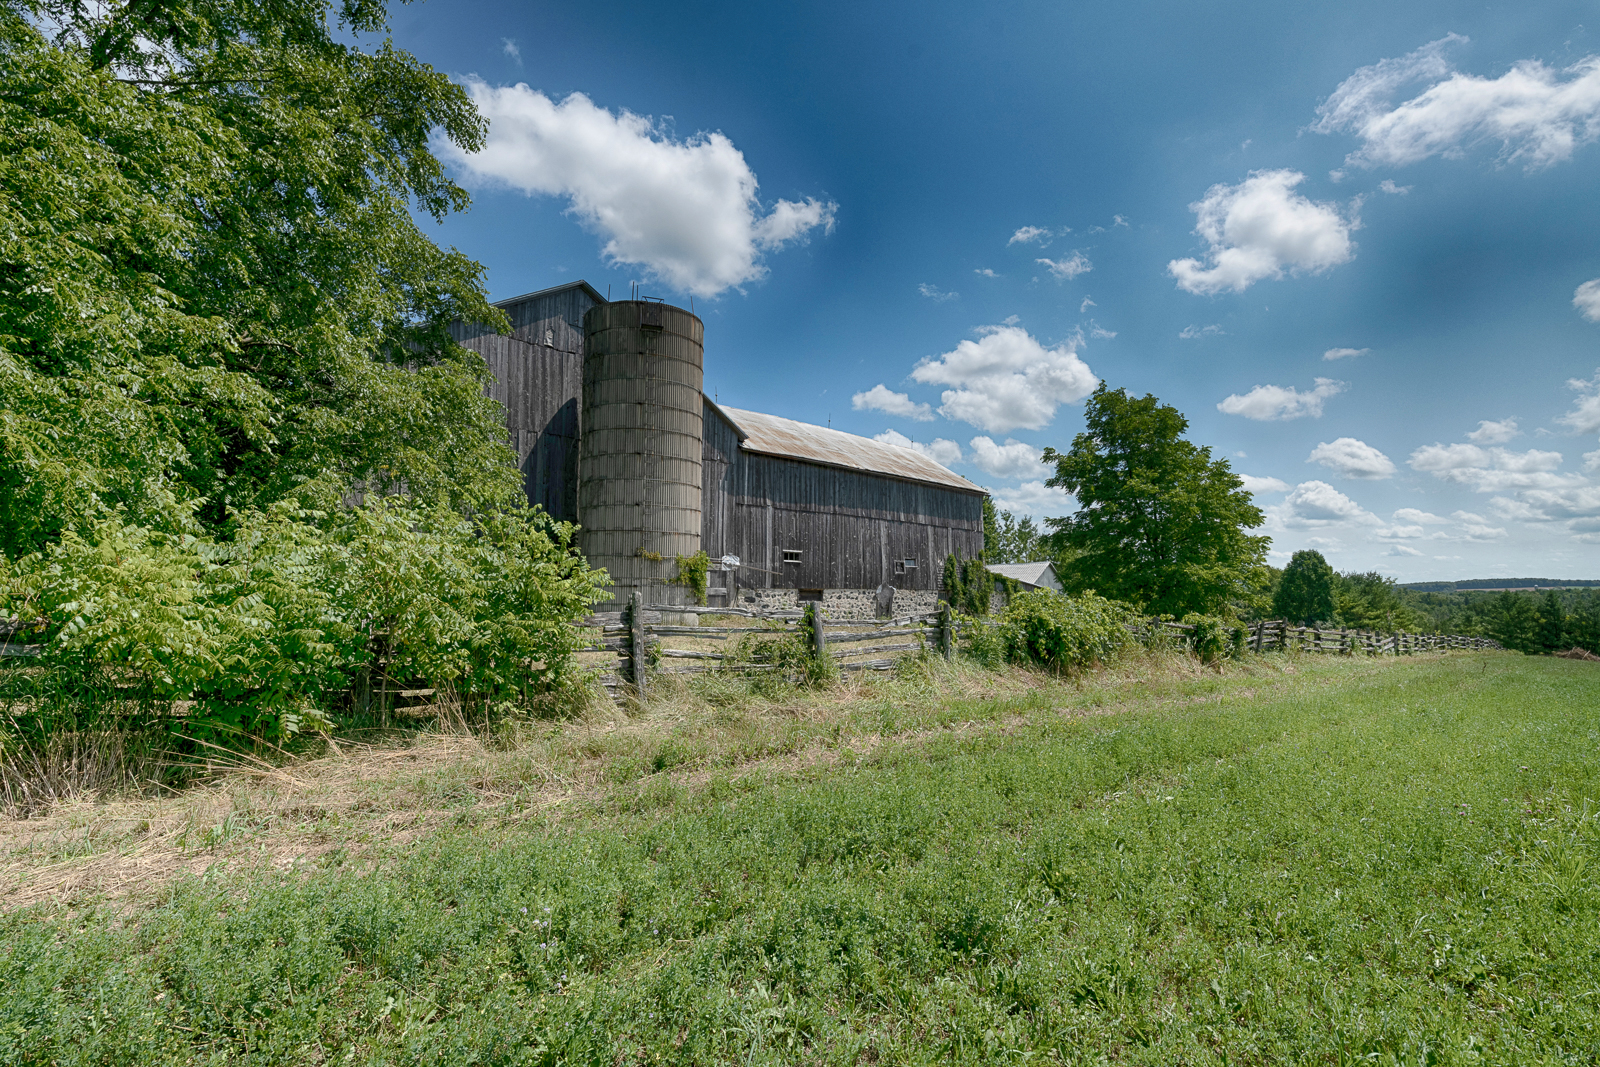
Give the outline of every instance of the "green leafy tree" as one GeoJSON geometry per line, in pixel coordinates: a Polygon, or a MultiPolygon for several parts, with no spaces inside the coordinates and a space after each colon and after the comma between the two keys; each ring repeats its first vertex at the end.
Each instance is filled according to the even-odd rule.
{"type": "Polygon", "coordinates": [[[1080,507],[1076,515],[1047,519],[1056,544],[1082,553],[1068,565],[1068,579],[1081,589],[1091,589],[1151,613],[1235,615],[1261,579],[1268,537],[1248,535],[1264,518],[1225,459],[1213,459],[1209,448],[1199,447],[1182,437],[1188,422],[1181,413],[1150,395],[1136,399],[1102,384],[1087,402],[1085,429],[1065,454],[1046,448],[1044,459],[1056,467],[1047,484],[1073,493],[1080,507]]]}
{"type": "Polygon", "coordinates": [[[0,300],[0,549],[15,558],[114,513],[150,528],[226,534],[244,510],[297,494],[329,503],[354,486],[448,500],[453,506],[482,509],[512,501],[518,478],[505,460],[500,413],[482,394],[483,362],[449,339],[454,317],[501,323],[484,297],[480,266],[428,240],[410,209],[438,217],[469,202],[430,151],[434,135],[469,149],[482,144],[483,122],[460,87],[385,41],[365,52],[356,43],[384,32],[385,4],[351,0],[332,10],[324,0],[146,0],[89,5],[68,0],[0,0],[0,232],[7,234],[0,300]]]}
{"type": "Polygon", "coordinates": [[[1332,618],[1344,627],[1385,632],[1403,631],[1414,632],[1429,627],[1426,619],[1402,600],[1394,580],[1376,572],[1337,574],[1333,580],[1334,613],[1318,618],[1332,618]]]}
{"type": "Polygon", "coordinates": [[[1335,573],[1321,553],[1315,550],[1301,550],[1294,553],[1284,570],[1273,599],[1273,612],[1275,616],[1303,625],[1312,625],[1320,621],[1333,620],[1335,613],[1333,594],[1335,573]]]}
{"type": "Polygon", "coordinates": [[[454,319],[506,326],[484,295],[481,266],[427,238],[412,212],[438,218],[469,203],[432,153],[435,137],[469,150],[482,146],[485,124],[459,86],[388,42],[382,0],[0,0],[0,591],[0,615],[39,621],[47,665],[97,670],[158,699],[194,701],[183,728],[286,734],[359,676],[408,672],[502,701],[571,683],[574,627],[603,582],[570,548],[572,530],[527,507],[498,406],[484,395],[485,363],[450,338],[454,319]]]}

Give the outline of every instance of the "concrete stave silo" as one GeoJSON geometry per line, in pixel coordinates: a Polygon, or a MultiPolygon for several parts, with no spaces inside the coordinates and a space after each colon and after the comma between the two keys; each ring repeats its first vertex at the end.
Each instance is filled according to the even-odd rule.
{"type": "Polygon", "coordinates": [[[597,605],[597,610],[615,610],[638,588],[649,604],[686,604],[690,591],[669,581],[677,574],[676,557],[693,555],[701,549],[703,373],[703,323],[689,311],[656,302],[618,301],[593,307],[585,314],[578,499],[580,545],[591,565],[607,569],[613,580],[613,603],[597,605]]]}

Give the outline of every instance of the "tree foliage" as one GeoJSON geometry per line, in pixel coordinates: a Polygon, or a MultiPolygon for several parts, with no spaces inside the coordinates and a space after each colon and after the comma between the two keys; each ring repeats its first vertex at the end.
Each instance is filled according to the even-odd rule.
{"type": "Polygon", "coordinates": [[[505,326],[485,298],[480,265],[432,243],[413,220],[412,209],[437,217],[469,203],[430,150],[436,136],[468,149],[481,145],[485,126],[461,88],[385,40],[386,5],[370,0],[111,0],[0,0],[0,555],[7,563],[0,615],[42,614],[50,654],[101,660],[176,698],[222,703],[265,728],[288,706],[373,667],[457,678],[469,670],[486,689],[538,687],[567,665],[553,634],[592,601],[596,579],[570,560],[570,532],[527,510],[497,405],[484,396],[484,362],[450,339],[455,318],[505,326]]]}
{"type": "Polygon", "coordinates": [[[1074,494],[1080,509],[1072,516],[1048,519],[1056,543],[1083,553],[1068,564],[1064,576],[1078,588],[1093,590],[1153,614],[1237,614],[1263,578],[1263,561],[1269,538],[1245,532],[1262,524],[1263,516],[1225,459],[1213,459],[1209,448],[1194,445],[1183,437],[1188,422],[1176,409],[1149,395],[1136,399],[1102,384],[1087,402],[1086,427],[1066,454],[1047,448],[1043,458],[1056,467],[1047,484],[1074,494]]]}
{"type": "Polygon", "coordinates": [[[1333,595],[1335,576],[1333,569],[1322,554],[1315,550],[1301,550],[1294,553],[1284,570],[1273,597],[1272,610],[1274,615],[1300,625],[1310,625],[1334,619],[1335,609],[1333,595]]]}
{"type": "Polygon", "coordinates": [[[1333,584],[1334,618],[1341,627],[1387,632],[1401,631],[1415,632],[1426,627],[1426,620],[1402,600],[1395,580],[1375,572],[1343,573],[1336,575],[1333,584]]]}

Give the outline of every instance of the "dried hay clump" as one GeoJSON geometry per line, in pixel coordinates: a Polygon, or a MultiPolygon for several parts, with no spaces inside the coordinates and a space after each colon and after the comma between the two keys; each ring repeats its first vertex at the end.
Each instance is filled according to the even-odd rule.
{"type": "Polygon", "coordinates": [[[1600,656],[1581,648],[1574,647],[1568,650],[1554,653],[1555,657],[1567,659],[1600,662],[1600,656]]]}

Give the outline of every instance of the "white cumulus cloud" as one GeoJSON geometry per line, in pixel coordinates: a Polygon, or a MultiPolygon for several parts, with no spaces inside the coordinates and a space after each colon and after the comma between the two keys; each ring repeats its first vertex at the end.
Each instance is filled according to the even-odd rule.
{"type": "Polygon", "coordinates": [[[1600,277],[1583,283],[1574,291],[1573,306],[1578,309],[1583,318],[1592,322],[1600,322],[1600,277]]]}
{"type": "Polygon", "coordinates": [[[524,84],[496,87],[471,76],[462,83],[489,124],[488,140],[480,153],[464,153],[443,139],[436,143],[441,153],[481,181],[503,184],[531,195],[565,197],[574,216],[604,239],[603,254],[611,263],[641,266],[672,288],[707,297],[765,277],[764,254],[819,229],[831,232],[838,205],[811,197],[801,201],[780,200],[765,210],[757,198],[758,180],[739,149],[721,132],[700,133],[680,142],[664,132],[649,118],[625,110],[615,114],[576,92],[558,102],[524,84]]]}
{"type": "Polygon", "coordinates": [[[1308,456],[1308,462],[1314,462],[1329,468],[1344,477],[1368,480],[1383,479],[1393,476],[1396,470],[1392,461],[1378,449],[1355,438],[1342,437],[1330,442],[1319,443],[1308,456]]]}
{"type": "Polygon", "coordinates": [[[1095,390],[1099,380],[1077,354],[1078,341],[1075,337],[1048,349],[1018,325],[983,327],[977,340],[962,340],[953,351],[923,360],[910,375],[918,382],[954,386],[942,393],[940,413],[951,419],[965,421],[986,431],[1005,433],[1019,428],[1040,429],[1052,419],[1059,404],[1079,401],[1095,390]]]}
{"type": "Polygon", "coordinates": [[[1032,226],[1023,226],[1016,230],[1008,241],[1008,245],[1017,244],[1023,244],[1046,241],[1053,236],[1050,229],[1032,226]]]}
{"type": "Polygon", "coordinates": [[[958,298],[960,293],[952,291],[943,291],[931,284],[924,283],[917,286],[920,294],[937,302],[945,302],[958,298]]]}
{"type": "Polygon", "coordinates": [[[1329,484],[1318,479],[1299,484],[1274,511],[1284,525],[1296,528],[1317,528],[1352,522],[1367,525],[1381,525],[1381,520],[1329,484]]]}
{"type": "Polygon", "coordinates": [[[948,466],[962,461],[963,457],[958,443],[949,439],[937,438],[928,443],[917,442],[893,430],[888,430],[874,436],[873,440],[886,444],[909,449],[944,466],[948,466]]]}
{"type": "Polygon", "coordinates": [[[1412,190],[1413,186],[1399,186],[1391,179],[1384,179],[1380,184],[1379,189],[1386,194],[1401,195],[1406,195],[1412,190]]]}
{"type": "Polygon", "coordinates": [[[1056,277],[1070,280],[1093,269],[1090,260],[1080,252],[1075,251],[1070,258],[1057,261],[1045,258],[1038,258],[1036,262],[1046,266],[1050,273],[1056,277]]]}
{"type": "Polygon", "coordinates": [[[1354,349],[1356,348],[1340,347],[1342,348],[1332,348],[1325,351],[1322,357],[1324,361],[1335,361],[1341,359],[1357,357],[1368,353],[1371,349],[1367,348],[1354,349]]]}
{"type": "Polygon", "coordinates": [[[1288,484],[1278,478],[1240,474],[1240,478],[1246,491],[1255,494],[1286,492],[1289,488],[1288,484]]]}
{"type": "Polygon", "coordinates": [[[1564,460],[1559,452],[1535,450],[1516,452],[1498,447],[1486,449],[1477,445],[1436,443],[1416,449],[1408,460],[1411,468],[1481,492],[1501,492],[1515,490],[1548,490],[1570,488],[1583,484],[1584,479],[1578,475],[1560,475],[1553,472],[1564,460]]]}
{"type": "Polygon", "coordinates": [[[1042,479],[1028,481],[1014,487],[995,489],[991,490],[991,496],[997,510],[1010,512],[1017,517],[1029,516],[1039,519],[1051,517],[1061,517],[1072,513],[1076,507],[1072,497],[1063,490],[1047,486],[1042,479]]]}
{"type": "Polygon", "coordinates": [[[1410,525],[1398,525],[1375,531],[1375,535],[1381,539],[1414,539],[1423,537],[1425,532],[1423,526],[1416,524],[1410,525]]]}
{"type": "Polygon", "coordinates": [[[1036,474],[1040,468],[1041,450],[1010,438],[1001,446],[987,436],[977,436],[970,440],[971,462],[987,473],[998,478],[1021,478],[1029,474],[1036,474]]]}
{"type": "Polygon", "coordinates": [[[1600,368],[1591,380],[1570,379],[1567,386],[1581,394],[1575,405],[1574,410],[1562,416],[1557,420],[1579,433],[1592,433],[1600,431],[1600,368]]]}
{"type": "Polygon", "coordinates": [[[1196,233],[1210,244],[1206,262],[1192,258],[1172,260],[1167,268],[1182,290],[1197,294],[1211,294],[1226,290],[1241,292],[1259,280],[1281,277],[1285,271],[1316,273],[1349,261],[1355,253],[1350,234],[1356,223],[1343,217],[1335,205],[1315,202],[1292,191],[1306,176],[1299,172],[1284,169],[1253,172],[1239,185],[1216,184],[1198,201],[1188,206],[1197,214],[1196,233]]]}
{"type": "Polygon", "coordinates": [[[1364,167],[1411,164],[1435,155],[1458,156],[1473,145],[1497,141],[1501,158],[1536,169],[1569,159],[1575,147],[1600,137],[1600,57],[1590,56],[1560,71],[1533,60],[1522,61],[1496,79],[1455,72],[1443,55],[1446,46],[1465,39],[1452,34],[1410,54],[1356,70],[1318,109],[1319,120],[1310,128],[1320,133],[1349,132],[1361,138],[1362,146],[1347,157],[1346,164],[1364,167]],[[1399,88],[1419,82],[1431,83],[1423,92],[1395,106],[1392,102],[1399,88]]]}
{"type": "Polygon", "coordinates": [[[871,389],[852,395],[852,409],[857,410],[874,410],[919,421],[931,421],[934,417],[930,405],[912,401],[907,394],[894,392],[881,383],[871,389]]]}
{"type": "Polygon", "coordinates": [[[1394,512],[1393,517],[1401,522],[1416,524],[1444,524],[1448,522],[1446,518],[1413,508],[1402,508],[1394,512]]]}
{"type": "Polygon", "coordinates": [[[1395,557],[1419,557],[1423,555],[1422,552],[1410,546],[1396,543],[1391,545],[1385,553],[1385,555],[1395,557]]]}
{"type": "Polygon", "coordinates": [[[1514,417],[1499,421],[1481,420],[1477,429],[1467,434],[1468,439],[1479,444],[1502,444],[1522,434],[1514,417]]]}
{"type": "Polygon", "coordinates": [[[1258,421],[1282,421],[1307,416],[1316,418],[1321,416],[1325,400],[1343,391],[1346,387],[1345,383],[1332,379],[1318,377],[1311,391],[1301,392],[1294,388],[1271,385],[1258,385],[1245,395],[1233,394],[1217,404],[1218,410],[1226,414],[1238,415],[1258,421]]]}

